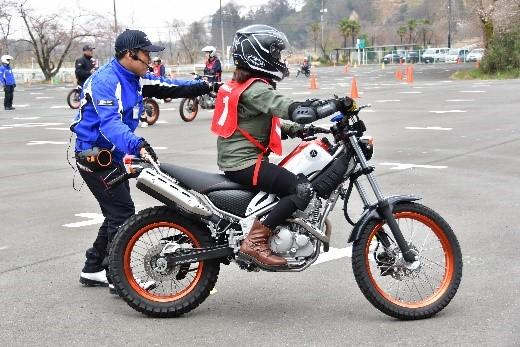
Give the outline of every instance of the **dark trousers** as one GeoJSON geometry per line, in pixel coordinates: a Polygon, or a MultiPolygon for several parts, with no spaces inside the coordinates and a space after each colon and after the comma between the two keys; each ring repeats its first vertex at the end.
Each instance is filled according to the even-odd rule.
{"type": "MultiPolygon", "coordinates": [[[[282,199],[277,204],[270,212],[262,224],[273,230],[294,212],[297,208],[292,196],[296,192],[297,180],[297,176],[283,167],[267,162],[263,162],[260,167],[257,184],[256,188],[262,191],[275,194],[282,199]]],[[[235,182],[245,186],[252,186],[252,179],[255,165],[239,171],[226,171],[224,175],[235,182]]]]}
{"type": "MultiPolygon", "coordinates": [[[[123,224],[126,219],[135,214],[135,208],[130,193],[130,188],[128,180],[107,192],[103,179],[113,171],[115,167],[106,170],[91,172],[87,172],[81,169],[79,171],[86,184],[98,202],[105,219],[99,229],[98,234],[91,248],[87,249],[86,254],[86,260],[82,271],[91,273],[100,271],[108,267],[108,261],[104,260],[108,255],[110,244],[114,237],[119,227],[123,224]]],[[[119,168],[109,179],[120,173],[119,168]]]]}
{"type": "Polygon", "coordinates": [[[4,98],[4,108],[11,108],[13,103],[14,90],[14,86],[12,85],[8,85],[4,86],[5,97],[4,98]]]}

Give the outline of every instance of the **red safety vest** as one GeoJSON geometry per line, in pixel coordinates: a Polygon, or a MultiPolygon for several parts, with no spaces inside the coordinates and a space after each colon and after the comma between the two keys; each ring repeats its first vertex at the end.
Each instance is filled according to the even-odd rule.
{"type": "Polygon", "coordinates": [[[161,75],[161,66],[160,64],[158,65],[154,65],[153,68],[153,75],[157,76],[158,77],[162,76],[161,75]]]}
{"type": "Polygon", "coordinates": [[[220,87],[217,95],[211,129],[213,133],[224,138],[228,138],[237,130],[261,151],[256,162],[253,177],[253,186],[257,186],[258,174],[263,157],[273,151],[277,155],[282,155],[281,130],[281,125],[280,118],[273,115],[272,120],[268,147],[266,147],[262,144],[249,133],[238,126],[238,103],[241,95],[256,79],[268,84],[265,80],[258,78],[251,78],[242,84],[235,81],[230,81],[220,87]]]}

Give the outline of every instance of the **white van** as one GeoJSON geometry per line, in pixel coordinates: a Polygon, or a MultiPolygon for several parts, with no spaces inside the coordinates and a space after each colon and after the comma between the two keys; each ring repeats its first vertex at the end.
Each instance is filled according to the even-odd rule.
{"type": "Polygon", "coordinates": [[[446,54],[449,50],[449,48],[427,48],[423,53],[422,57],[422,61],[426,63],[440,62],[444,62],[446,54]]]}

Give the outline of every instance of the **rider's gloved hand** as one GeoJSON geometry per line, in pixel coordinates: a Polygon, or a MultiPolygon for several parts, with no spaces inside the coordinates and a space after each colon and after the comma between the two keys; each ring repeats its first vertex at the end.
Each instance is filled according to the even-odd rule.
{"type": "Polygon", "coordinates": [[[149,155],[155,162],[156,160],[157,162],[158,158],[154,150],[150,144],[145,140],[143,139],[141,143],[140,152],[140,156],[144,158],[145,157],[149,155]]]}
{"type": "Polygon", "coordinates": [[[293,138],[298,137],[302,138],[303,136],[304,130],[304,126],[300,124],[295,123],[290,125],[285,126],[285,124],[282,128],[282,139],[293,138]]]}
{"type": "Polygon", "coordinates": [[[208,82],[210,88],[210,92],[212,92],[217,93],[219,89],[223,84],[222,82],[208,82]]]}
{"type": "Polygon", "coordinates": [[[345,97],[327,100],[330,102],[332,102],[335,104],[337,111],[338,111],[344,114],[353,111],[357,109],[357,105],[353,99],[347,96],[345,96],[345,97]]]}

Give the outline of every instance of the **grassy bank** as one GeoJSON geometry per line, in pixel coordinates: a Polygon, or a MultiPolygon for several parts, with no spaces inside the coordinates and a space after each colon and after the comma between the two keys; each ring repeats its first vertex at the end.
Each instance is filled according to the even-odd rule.
{"type": "Polygon", "coordinates": [[[452,79],[463,80],[469,80],[480,79],[484,80],[493,79],[513,79],[520,78],[520,69],[512,69],[504,71],[493,73],[486,73],[479,69],[470,70],[458,71],[452,75],[452,79]]]}

